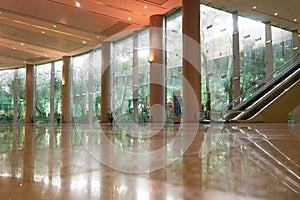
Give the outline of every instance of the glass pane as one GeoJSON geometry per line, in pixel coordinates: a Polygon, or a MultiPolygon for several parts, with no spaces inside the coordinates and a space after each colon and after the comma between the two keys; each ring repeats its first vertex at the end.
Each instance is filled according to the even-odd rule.
{"type": "MultiPolygon", "coordinates": [[[[181,99],[182,93],[182,15],[181,11],[171,15],[167,17],[166,26],[166,30],[167,38],[166,42],[167,56],[167,113],[168,121],[172,121],[174,116],[173,95],[180,96],[177,98],[181,99]]],[[[182,103],[183,102],[179,101],[180,106],[177,108],[176,114],[182,114],[182,103]]]]}
{"type": "Polygon", "coordinates": [[[232,75],[232,27],[233,22],[232,19],[232,14],[212,8],[207,6],[201,5],[201,20],[200,24],[201,44],[202,87],[202,102],[204,111],[217,110],[223,110],[232,98],[232,85],[230,82],[232,75]]]}
{"type": "Polygon", "coordinates": [[[0,123],[12,123],[13,121],[13,116],[14,108],[13,110],[14,104],[14,90],[13,92],[14,85],[14,81],[15,71],[14,69],[12,70],[6,70],[0,71],[0,100],[1,98],[0,107],[0,123]]]}
{"type": "Polygon", "coordinates": [[[133,37],[131,36],[115,43],[113,48],[114,54],[114,61],[113,59],[114,67],[114,79],[113,83],[114,87],[114,112],[115,118],[119,121],[132,121],[133,117],[133,106],[132,102],[133,96],[132,97],[133,89],[132,73],[133,67],[133,37]]]}
{"type": "Polygon", "coordinates": [[[276,27],[272,26],[272,36],[273,56],[273,64],[274,70],[276,70],[293,56],[292,43],[292,32],[287,31],[276,27]]]}
{"type": "Polygon", "coordinates": [[[56,61],[54,64],[55,68],[54,88],[54,116],[56,121],[57,119],[57,123],[58,121],[59,123],[62,117],[61,106],[61,94],[62,76],[62,70],[63,62],[61,59],[60,61],[56,61]]]}
{"type": "Polygon", "coordinates": [[[73,74],[73,107],[72,105],[73,115],[74,121],[79,122],[87,122],[88,120],[88,86],[89,58],[89,54],[86,54],[78,56],[72,58],[73,74]]]}
{"type": "Polygon", "coordinates": [[[39,65],[36,68],[36,101],[35,105],[36,115],[36,119],[35,121],[39,123],[48,123],[50,120],[50,89],[51,69],[51,65],[52,64],[48,63],[47,64],[39,65]]]}
{"type": "Polygon", "coordinates": [[[241,94],[242,94],[258,82],[262,80],[266,76],[265,53],[265,24],[249,19],[243,17],[239,17],[238,19],[240,42],[240,82],[241,94]]]}

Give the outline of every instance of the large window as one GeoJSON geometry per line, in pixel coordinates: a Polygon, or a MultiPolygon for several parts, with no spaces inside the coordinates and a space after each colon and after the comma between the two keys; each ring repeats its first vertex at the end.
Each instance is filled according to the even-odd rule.
{"type": "Polygon", "coordinates": [[[150,63],[148,62],[150,49],[149,31],[148,27],[147,29],[143,29],[140,33],[139,31],[138,40],[138,88],[138,121],[141,122],[145,122],[147,119],[149,108],[149,100],[150,84],[149,86],[150,78],[150,63]]]}
{"type": "Polygon", "coordinates": [[[243,17],[239,17],[238,20],[239,29],[240,53],[240,82],[241,94],[247,91],[251,87],[258,82],[264,78],[266,73],[265,56],[265,24],[249,19],[243,17]]]}
{"type": "Polygon", "coordinates": [[[232,88],[230,81],[232,74],[232,14],[205,6],[201,4],[201,20],[200,24],[201,38],[201,49],[202,83],[202,102],[205,110],[222,110],[227,106],[231,97],[229,95],[232,88]]]}
{"type": "Polygon", "coordinates": [[[41,123],[46,123],[50,122],[50,90],[51,70],[51,63],[46,63],[48,64],[38,65],[36,68],[36,95],[35,106],[36,116],[35,114],[36,119],[34,121],[41,123]]]}
{"type": "Polygon", "coordinates": [[[272,36],[273,56],[273,67],[275,71],[277,69],[292,57],[293,53],[292,41],[292,32],[288,31],[272,26],[272,36]]]}
{"type": "Polygon", "coordinates": [[[114,67],[114,77],[113,84],[114,98],[113,102],[114,108],[114,117],[119,121],[132,121],[133,117],[133,77],[132,73],[133,69],[133,37],[131,36],[114,43],[113,49],[114,55],[113,63],[114,67]]]}
{"type": "Polygon", "coordinates": [[[73,95],[73,107],[72,105],[73,113],[73,118],[75,122],[94,122],[98,120],[100,115],[100,102],[101,94],[100,96],[101,70],[101,49],[96,49],[88,53],[77,56],[72,58],[73,74],[73,95]]]}
{"type": "MultiPolygon", "coordinates": [[[[166,34],[167,38],[166,40],[167,72],[166,77],[167,75],[166,87],[167,85],[167,115],[169,119],[172,119],[173,113],[174,113],[173,108],[173,96],[177,96],[176,98],[180,98],[182,95],[182,15],[180,11],[178,11],[171,15],[167,16],[166,25],[166,34]]],[[[181,115],[181,110],[177,110],[176,113],[181,115]]]]}
{"type": "Polygon", "coordinates": [[[0,105],[0,119],[1,123],[11,123],[13,120],[13,116],[14,112],[13,107],[14,109],[14,89],[13,91],[14,86],[14,82],[15,70],[5,70],[0,72],[0,100],[1,98],[0,105]]]}

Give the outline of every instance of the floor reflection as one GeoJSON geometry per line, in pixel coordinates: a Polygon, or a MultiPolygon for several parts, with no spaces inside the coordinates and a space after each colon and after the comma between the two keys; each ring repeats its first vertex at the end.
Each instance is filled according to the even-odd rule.
{"type": "Polygon", "coordinates": [[[279,124],[229,125],[216,124],[206,125],[179,124],[162,126],[156,125],[144,125],[138,126],[123,124],[118,126],[78,124],[70,125],[59,126],[32,125],[16,126],[0,126],[0,199],[7,199],[150,199],[217,199],[299,199],[300,187],[300,125],[291,126],[279,124]]]}

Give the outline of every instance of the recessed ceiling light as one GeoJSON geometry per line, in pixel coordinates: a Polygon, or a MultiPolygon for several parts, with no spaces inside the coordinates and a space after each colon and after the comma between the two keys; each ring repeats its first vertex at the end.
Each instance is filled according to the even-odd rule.
{"type": "Polygon", "coordinates": [[[23,63],[26,63],[26,61],[23,61],[23,63]]]}
{"type": "Polygon", "coordinates": [[[25,43],[21,43],[22,47],[24,44],[25,43]]]}
{"type": "Polygon", "coordinates": [[[52,26],[55,28],[58,26],[54,25],[52,26]]]}
{"type": "Polygon", "coordinates": [[[129,22],[131,19],[131,17],[128,17],[129,22]]]}
{"type": "Polygon", "coordinates": [[[13,49],[15,50],[17,48],[14,47],[13,49]]]}
{"type": "Polygon", "coordinates": [[[47,57],[46,53],[44,56],[47,57]]]}
{"type": "Polygon", "coordinates": [[[59,50],[57,53],[60,54],[59,50]]]}
{"type": "Polygon", "coordinates": [[[297,19],[296,18],[292,21],[297,22],[297,19]]]}
{"type": "Polygon", "coordinates": [[[83,44],[86,44],[86,41],[82,41],[83,44]]]}
{"type": "Polygon", "coordinates": [[[253,5],[252,9],[256,9],[258,7],[254,6],[253,5]]]}
{"type": "Polygon", "coordinates": [[[42,31],[42,34],[45,34],[45,31],[42,31]]]}
{"type": "Polygon", "coordinates": [[[147,9],[149,7],[146,5],[144,5],[144,9],[147,9]]]}
{"type": "Polygon", "coordinates": [[[76,4],[76,7],[80,7],[80,3],[78,2],[74,3],[76,4]]]}
{"type": "Polygon", "coordinates": [[[278,14],[278,12],[275,12],[274,15],[277,16],[278,14]]]}
{"type": "Polygon", "coordinates": [[[100,38],[100,36],[95,36],[98,38],[100,38]]]}

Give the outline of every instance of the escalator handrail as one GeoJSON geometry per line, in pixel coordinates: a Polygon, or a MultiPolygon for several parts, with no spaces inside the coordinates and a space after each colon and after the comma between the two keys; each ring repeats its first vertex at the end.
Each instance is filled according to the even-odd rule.
{"type": "MultiPolygon", "coordinates": [[[[239,102],[240,100],[240,99],[251,91],[255,90],[258,86],[263,85],[265,85],[264,89],[271,85],[277,80],[280,78],[292,69],[297,66],[300,62],[300,53],[298,53],[282,65],[277,69],[260,81],[254,85],[245,92],[236,98],[231,102],[228,104],[228,108],[237,109],[239,109],[242,105],[246,104],[245,103],[249,98],[242,102],[239,102]],[[279,71],[283,69],[289,64],[291,63],[292,61],[292,64],[282,72],[281,73],[281,74],[274,78],[273,76],[279,71]],[[236,104],[238,105],[233,106],[235,102],[238,102],[240,103],[236,104]]],[[[254,96],[258,93],[260,89],[259,89],[255,92],[252,92],[254,93],[250,96],[254,96]]]]}

